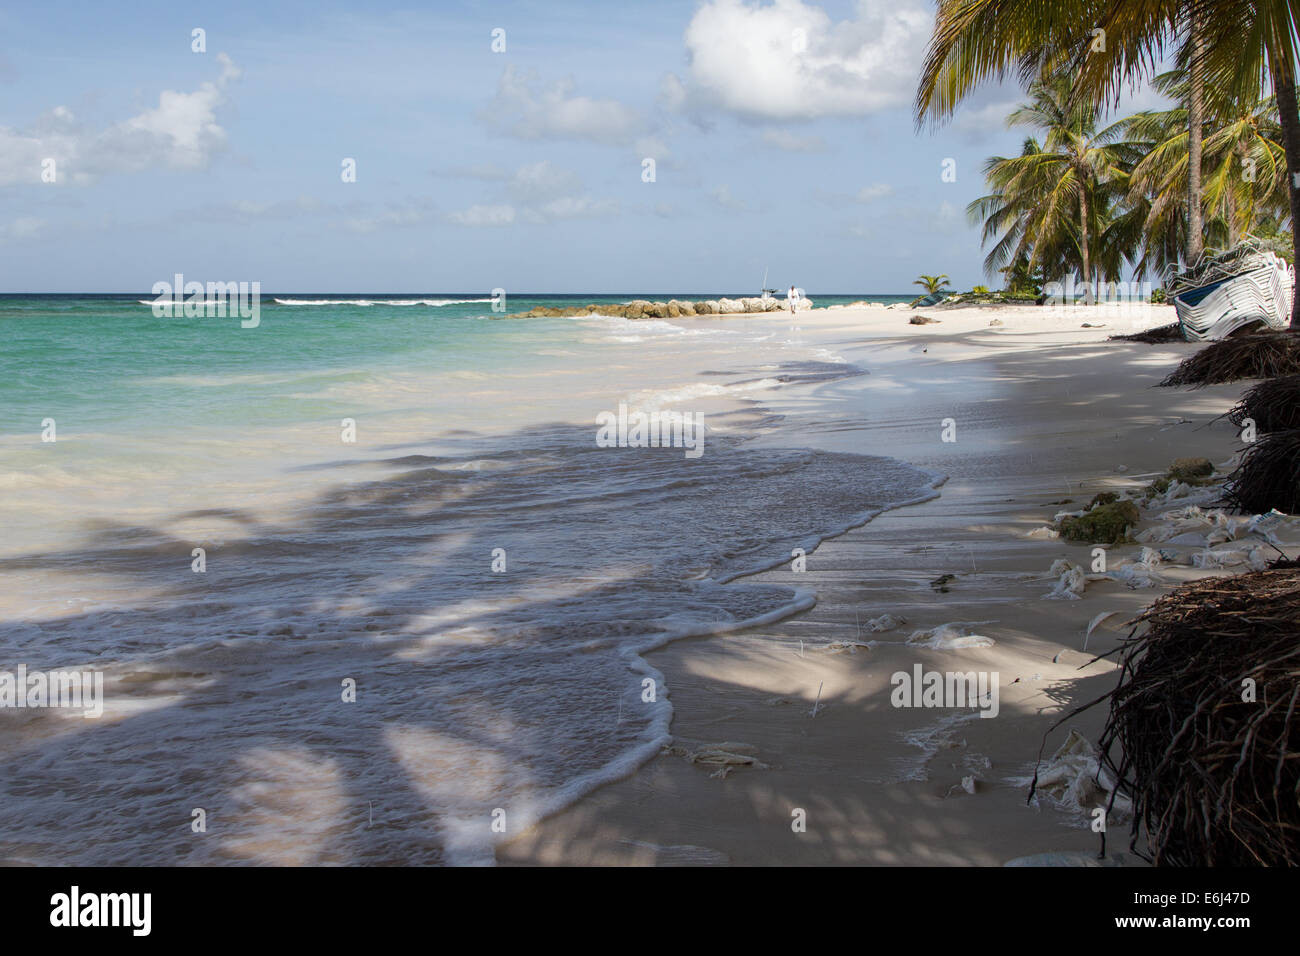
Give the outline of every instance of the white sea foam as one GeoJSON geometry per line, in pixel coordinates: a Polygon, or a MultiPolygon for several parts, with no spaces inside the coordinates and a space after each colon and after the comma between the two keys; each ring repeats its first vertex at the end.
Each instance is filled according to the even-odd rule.
{"type": "Polygon", "coordinates": [[[693,383],[662,390],[639,392],[630,396],[631,404],[639,407],[656,408],[663,406],[679,404],[701,398],[743,394],[749,392],[766,390],[784,384],[779,380],[772,377],[731,384],[693,383]]]}
{"type": "Polygon", "coordinates": [[[305,299],[273,298],[275,304],[294,306],[336,306],[340,305],[368,307],[376,305],[387,306],[424,306],[435,307],[462,304],[489,303],[495,301],[490,298],[458,299],[325,299],[305,299]]]}
{"type": "Polygon", "coordinates": [[[611,332],[635,335],[638,342],[645,336],[713,337],[742,335],[741,330],[729,328],[694,328],[677,325],[672,322],[658,319],[629,319],[624,317],[594,313],[571,317],[575,321],[586,325],[604,329],[611,332]]]}

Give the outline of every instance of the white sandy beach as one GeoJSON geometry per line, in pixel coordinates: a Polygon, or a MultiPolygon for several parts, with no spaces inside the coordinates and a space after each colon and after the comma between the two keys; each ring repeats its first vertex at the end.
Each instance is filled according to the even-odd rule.
{"type": "MultiPolygon", "coordinates": [[[[1032,307],[931,309],[936,325],[911,326],[909,309],[866,306],[657,321],[587,316],[498,323],[469,316],[430,324],[446,338],[411,356],[399,315],[374,325],[401,347],[402,363],[368,357],[342,378],[310,366],[255,400],[270,408],[288,394],[308,407],[252,429],[223,405],[284,370],[239,365],[176,375],[133,369],[141,416],[164,401],[176,423],[155,432],[128,416],[106,423],[75,403],[61,413],[58,445],[14,439],[9,504],[0,601],[8,641],[31,670],[73,667],[103,673],[103,714],[94,720],[43,709],[5,709],[0,754],[41,770],[34,786],[10,782],[0,860],[19,863],[359,864],[510,863],[999,864],[1040,853],[1096,853],[1088,812],[1102,800],[1074,770],[1031,808],[1025,791],[1045,730],[1066,711],[1114,686],[1114,664],[1088,661],[1124,635],[1123,623],[1171,584],[1208,572],[1188,567],[1207,543],[1190,518],[1187,540],[1118,545],[1107,553],[1110,577],[1093,577],[1079,599],[1045,597],[1092,567],[1092,549],[1044,533],[1057,512],[1083,509],[1098,491],[1142,488],[1180,456],[1204,456],[1227,467],[1238,441],[1222,414],[1245,385],[1188,392],[1150,387],[1198,346],[1106,342],[1107,334],[1170,322],[1169,308],[1059,310],[1032,307]],[[598,417],[624,405],[702,414],[708,429],[700,458],[670,449],[611,450],[599,444],[598,417]],[[997,709],[893,707],[892,675],[921,672],[997,675],[997,709]],[[220,822],[204,840],[175,825],[197,807],[220,822]],[[805,571],[787,561],[763,573],[798,544],[809,549],[805,571]],[[342,678],[358,678],[361,707],[339,693],[342,678]],[[346,444],[336,426],[355,415],[360,439],[346,444]],[[98,812],[144,804],[148,813],[98,812]],[[885,614],[905,621],[873,631],[885,614]]],[[[345,349],[351,320],[274,313],[265,327],[287,340],[333,327],[345,349]]],[[[1263,542],[1233,521],[1225,548],[1259,562],[1263,542]]],[[[1139,537],[1173,526],[1159,514],[1194,502],[1186,496],[1146,510],[1139,537]]],[[[1105,715],[1101,708],[1069,723],[1094,742],[1105,715]]],[[[1109,847],[1133,864],[1122,819],[1109,847]]]]}
{"type": "MultiPolygon", "coordinates": [[[[1214,572],[1161,565],[1162,585],[1132,589],[1113,579],[1091,582],[1080,600],[1045,599],[1057,580],[1048,571],[1058,558],[1089,566],[1092,547],[1028,534],[1104,490],[1138,489],[1182,456],[1204,456],[1224,467],[1239,445],[1232,424],[1213,420],[1234,403],[1242,384],[1191,391],[1151,387],[1197,346],[1107,342],[1107,335],[1173,322],[1171,307],[1101,308],[973,307],[923,310],[940,323],[911,327],[909,310],[872,307],[820,309],[793,317],[727,317],[726,323],[787,323],[803,338],[869,370],[869,376],[755,396],[777,412],[818,424],[801,432],[811,446],[893,456],[948,475],[939,498],[888,513],[817,548],[801,575],[784,566],[759,577],[816,589],[816,607],[776,624],[721,637],[678,641],[648,656],[668,681],[674,744],[631,776],[600,789],[497,849],[498,861],[509,864],[879,864],[1001,865],[1015,858],[1055,852],[1095,855],[1099,843],[1084,812],[1046,796],[1028,807],[1026,785],[1046,730],[1067,711],[1110,690],[1117,676],[1111,661],[1088,662],[1128,633],[1123,624],[1172,584],[1214,572]],[[979,719],[973,711],[892,708],[889,675],[920,664],[927,670],[998,672],[1001,707],[996,719],[979,719]],[[946,650],[906,643],[912,632],[969,621],[960,631],[992,638],[991,646],[946,650]],[[759,764],[725,770],[687,755],[718,748],[759,764]],[[873,634],[865,623],[888,612],[907,623],[873,634]],[[956,442],[940,440],[945,418],[956,425],[956,442]],[[954,575],[945,594],[928,583],[944,574],[954,575]],[[1114,611],[1087,639],[1084,633],[1099,613],[1114,611]],[[806,833],[791,829],[798,809],[806,813],[806,833]]],[[[1074,719],[1049,738],[1049,758],[1072,727],[1094,742],[1105,718],[1104,706],[1074,719]]],[[[1111,821],[1111,863],[1141,863],[1129,852],[1127,821],[1111,821]]],[[[1108,566],[1139,557],[1140,544],[1112,547],[1108,566]]],[[[1143,527],[1180,501],[1143,512],[1143,527]]],[[[686,326],[720,319],[673,320],[686,326]]]]}

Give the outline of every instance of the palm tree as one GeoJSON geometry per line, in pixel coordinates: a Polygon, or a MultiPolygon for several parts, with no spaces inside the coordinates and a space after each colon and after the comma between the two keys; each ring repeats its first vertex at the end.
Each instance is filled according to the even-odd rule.
{"type": "Polygon", "coordinates": [[[1042,286],[1047,280],[1041,271],[1037,271],[1030,268],[1027,256],[1022,255],[1010,264],[997,270],[1004,276],[1004,290],[1009,296],[1036,298],[1042,293],[1042,286]]]}
{"type": "MultiPolygon", "coordinates": [[[[1193,79],[1208,89],[1222,89],[1244,102],[1258,96],[1265,75],[1271,81],[1277,102],[1287,164],[1291,222],[1300,224],[1300,111],[1296,97],[1299,3],[1294,0],[1052,0],[940,0],[933,34],[920,79],[916,101],[918,122],[949,117],[958,102],[980,82],[1016,71],[1027,82],[1047,65],[1072,64],[1078,67],[1075,90],[1102,103],[1116,99],[1125,82],[1150,72],[1174,43],[1186,47],[1193,79]],[[1104,30],[1104,49],[1096,49],[1094,30],[1104,30]]],[[[1189,108],[1189,152],[1200,133],[1195,110],[1189,108]]],[[[1192,225],[1199,219],[1200,200],[1189,196],[1188,209],[1192,225]]],[[[1300,296],[1294,297],[1291,327],[1300,331],[1300,296]]],[[[1293,246],[1300,252],[1300,228],[1293,228],[1293,246]]],[[[1189,178],[1189,189],[1199,181],[1199,168],[1189,178]]]]}
{"type": "MultiPolygon", "coordinates": [[[[1220,88],[1236,99],[1245,100],[1258,96],[1266,78],[1272,85],[1286,162],[1287,206],[1291,222],[1293,259],[1300,261],[1300,180],[1300,105],[1297,101],[1297,60],[1300,56],[1300,39],[1297,35],[1300,4],[1290,0],[1198,0],[1224,27],[1206,47],[1204,69],[1207,88],[1220,88]]],[[[1294,296],[1290,326],[1293,331],[1300,331],[1300,296],[1294,296]]]]}
{"type": "Polygon", "coordinates": [[[1175,39],[1192,67],[1187,115],[1189,152],[1194,159],[1188,179],[1187,216],[1198,228],[1188,238],[1187,259],[1192,262],[1201,255],[1200,221],[1201,189],[1199,174],[1203,116],[1205,40],[1205,0],[1136,0],[1124,3],[1101,0],[941,0],[935,30],[917,91],[917,118],[948,116],[961,98],[983,79],[1007,74],[1015,64],[1024,83],[1043,71],[1069,67],[1076,73],[1075,93],[1100,103],[1117,96],[1123,80],[1133,81],[1147,68],[1153,67],[1175,39]]]}
{"type": "Polygon", "coordinates": [[[1125,259],[1132,257],[1132,244],[1117,243],[1113,226],[1118,205],[1128,190],[1128,169],[1140,158],[1137,148],[1121,139],[1126,127],[1118,122],[1099,130],[1096,108],[1072,97],[1070,80],[1058,74],[1034,82],[1029,89],[1029,102],[1020,106],[1007,119],[1008,126],[1029,126],[1043,133],[1042,142],[1031,136],[1026,140],[1018,157],[993,157],[984,168],[992,192],[968,205],[967,214],[974,220],[984,220],[984,242],[1001,235],[984,263],[988,275],[1025,255],[1029,269],[1041,269],[1049,280],[1078,270],[1089,303],[1094,299],[1094,272],[1109,280],[1117,278],[1125,259]]]}
{"type": "MultiPolygon", "coordinates": [[[[1053,248],[1051,238],[1035,230],[1035,213],[1043,204],[1051,186],[1032,177],[1032,164],[995,155],[985,162],[984,175],[991,192],[972,201],[966,208],[968,220],[974,225],[983,224],[981,247],[993,244],[983,264],[985,274],[991,277],[996,271],[1008,275],[1008,283],[1012,282],[1012,276],[1025,280],[1038,269],[1042,271],[1044,281],[1059,279],[1063,272],[1054,268],[1065,260],[1064,250],[1053,248]]],[[[1023,142],[1020,158],[1027,159],[1042,153],[1042,145],[1032,135],[1023,142]]]]}
{"type": "MultiPolygon", "coordinates": [[[[1204,106],[1209,121],[1204,142],[1204,233],[1216,245],[1234,246],[1243,234],[1255,231],[1261,222],[1280,220],[1286,216],[1285,159],[1275,101],[1271,97],[1242,104],[1212,92],[1204,106]]],[[[1182,239],[1192,228],[1180,203],[1191,171],[1186,114],[1189,89],[1186,69],[1179,69],[1157,76],[1153,82],[1158,90],[1182,104],[1170,110],[1141,112],[1125,121],[1130,139],[1143,143],[1147,154],[1132,172],[1129,202],[1134,209],[1144,209],[1143,237],[1144,253],[1138,265],[1139,276],[1151,271],[1162,272],[1178,261],[1177,250],[1183,247],[1182,239]]]]}
{"type": "Polygon", "coordinates": [[[1255,232],[1263,222],[1284,219],[1289,211],[1285,153],[1275,97],[1268,97],[1257,101],[1253,109],[1243,110],[1219,127],[1206,139],[1205,148],[1210,160],[1205,185],[1205,201],[1222,225],[1221,239],[1229,246],[1235,245],[1244,234],[1255,232]]]}
{"type": "Polygon", "coordinates": [[[1126,201],[1140,235],[1142,253],[1134,268],[1140,279],[1150,274],[1162,275],[1180,264],[1191,246],[1188,236],[1190,225],[1189,207],[1185,202],[1190,155],[1186,105],[1171,110],[1139,113],[1125,120],[1128,136],[1134,141],[1144,144],[1144,155],[1130,173],[1130,191],[1126,201]]]}
{"type": "Polygon", "coordinates": [[[1186,52],[1190,66],[1187,96],[1188,163],[1187,168],[1186,206],[1188,219],[1186,260],[1190,263],[1196,262],[1203,254],[1203,192],[1202,188],[1205,84],[1203,74],[1203,64],[1205,52],[1205,26],[1196,3],[1188,3],[1186,7],[1187,33],[1186,52]]]}
{"type": "Polygon", "coordinates": [[[946,274],[936,275],[929,275],[923,274],[912,284],[923,286],[928,294],[933,294],[942,291],[945,287],[950,286],[949,278],[946,274]]]}

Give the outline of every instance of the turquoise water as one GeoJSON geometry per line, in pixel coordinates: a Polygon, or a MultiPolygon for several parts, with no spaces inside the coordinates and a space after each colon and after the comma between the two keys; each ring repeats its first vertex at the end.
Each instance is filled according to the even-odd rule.
{"type": "MultiPolygon", "coordinates": [[[[236,317],[157,318],[139,295],[85,296],[0,296],[0,328],[4,369],[0,379],[0,435],[38,434],[41,420],[50,416],[83,430],[153,428],[165,416],[169,427],[210,426],[244,420],[271,424],[323,419],[341,411],[366,411],[315,398],[332,387],[382,382],[386,374],[415,367],[436,374],[477,369],[487,371],[540,369],[550,361],[538,349],[580,346],[583,329],[568,320],[502,321],[482,294],[337,295],[263,294],[259,327],[243,329],[236,317]],[[338,302],[330,305],[282,305],[275,300],[338,302]],[[448,303],[390,305],[392,301],[448,303]],[[356,299],[373,305],[343,304],[356,299]]],[[[521,312],[537,307],[626,301],[636,295],[511,296],[506,312],[521,312]]],[[[816,299],[821,306],[868,298],[874,301],[910,301],[910,296],[829,296],[816,299]]],[[[395,410],[389,395],[370,403],[373,410],[395,410]]],[[[426,399],[435,406],[441,397],[433,392],[426,399]]]]}

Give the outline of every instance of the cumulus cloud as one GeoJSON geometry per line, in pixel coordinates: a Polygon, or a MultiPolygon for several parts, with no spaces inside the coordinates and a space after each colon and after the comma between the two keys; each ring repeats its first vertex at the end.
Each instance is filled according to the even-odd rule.
{"type": "Polygon", "coordinates": [[[561,79],[550,85],[544,85],[536,71],[521,72],[508,65],[500,78],[495,97],[482,114],[485,122],[498,132],[525,140],[556,139],[581,140],[613,145],[627,145],[645,130],[645,122],[637,111],[614,99],[598,98],[575,94],[575,84],[571,78],[561,79]]]}
{"type": "Polygon", "coordinates": [[[217,80],[204,82],[195,92],[162,91],[157,106],[101,131],[87,129],[66,107],[57,106],[22,131],[0,126],[0,185],[40,182],[46,160],[53,160],[58,182],[85,185],[108,173],[137,171],[158,166],[183,169],[202,168],[226,143],[226,133],[216,120],[216,109],[224,102],[226,86],[240,76],[240,71],[225,53],[215,56],[221,70],[217,80]]]}
{"type": "Polygon", "coordinates": [[[699,112],[717,108],[750,120],[803,120],[826,116],[864,115],[908,104],[914,91],[917,67],[933,24],[931,5],[925,0],[857,0],[853,18],[835,23],[820,7],[797,0],[776,0],[771,5],[734,0],[709,0],[698,9],[684,33],[689,65],[686,78],[663,81],[660,101],[699,112]]]}
{"type": "Polygon", "coordinates": [[[546,222],[564,219],[582,219],[599,218],[616,214],[619,208],[617,202],[608,199],[602,200],[587,196],[564,196],[524,210],[524,217],[534,222],[546,222]]]}
{"type": "Polygon", "coordinates": [[[216,59],[222,68],[217,82],[204,82],[196,92],[184,93],[167,90],[160,94],[158,106],[128,120],[110,132],[104,146],[121,144],[126,162],[148,166],[159,161],[175,167],[192,168],[203,166],[214,151],[224,146],[227,136],[216,120],[215,110],[224,100],[224,86],[240,77],[240,71],[225,53],[218,53],[216,59]]]}

